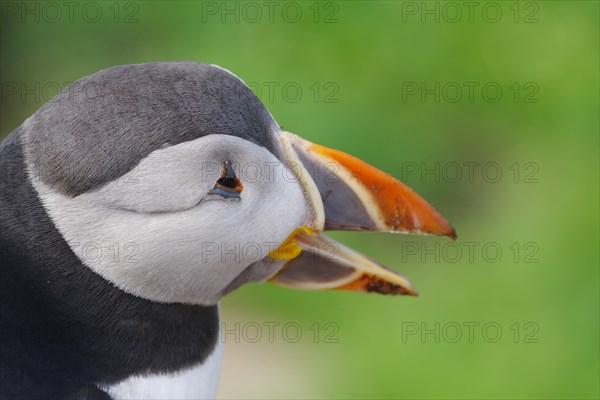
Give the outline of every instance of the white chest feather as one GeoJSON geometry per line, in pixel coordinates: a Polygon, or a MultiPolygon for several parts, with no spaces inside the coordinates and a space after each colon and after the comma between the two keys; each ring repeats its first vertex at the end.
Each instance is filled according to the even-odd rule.
{"type": "Polygon", "coordinates": [[[114,385],[102,387],[114,400],[142,399],[146,400],[155,399],[167,400],[174,399],[214,399],[217,393],[223,354],[223,342],[219,339],[212,354],[201,364],[188,369],[168,374],[158,375],[136,376],[128,378],[114,385]]]}

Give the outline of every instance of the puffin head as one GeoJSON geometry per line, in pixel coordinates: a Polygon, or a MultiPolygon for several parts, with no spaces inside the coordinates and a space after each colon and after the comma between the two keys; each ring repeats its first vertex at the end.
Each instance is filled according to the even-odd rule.
{"type": "Polygon", "coordinates": [[[244,283],[268,280],[289,287],[305,289],[343,289],[394,294],[416,294],[408,281],[394,272],[321,234],[326,230],[377,231],[455,236],[452,226],[424,200],[398,180],[345,153],[314,144],[280,128],[264,105],[238,77],[220,67],[192,62],[171,62],[120,66],[106,69],[76,82],[36,112],[23,126],[23,141],[30,179],[50,218],[81,262],[125,292],[157,302],[211,305],[244,283]]]}

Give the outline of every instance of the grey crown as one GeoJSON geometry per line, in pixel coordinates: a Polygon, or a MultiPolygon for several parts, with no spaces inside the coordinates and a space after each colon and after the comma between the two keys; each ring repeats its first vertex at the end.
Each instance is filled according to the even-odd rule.
{"type": "Polygon", "coordinates": [[[225,134],[237,136],[267,148],[277,156],[274,132],[279,129],[267,109],[245,84],[229,72],[211,65],[192,62],[159,62],[112,67],[75,82],[37,111],[22,127],[28,160],[41,180],[62,193],[73,196],[98,188],[130,171],[148,154],[157,149],[195,139],[210,134],[225,134]]]}

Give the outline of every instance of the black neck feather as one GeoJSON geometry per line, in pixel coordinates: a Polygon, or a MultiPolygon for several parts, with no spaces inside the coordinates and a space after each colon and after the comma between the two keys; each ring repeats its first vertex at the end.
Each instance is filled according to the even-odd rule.
{"type": "Polygon", "coordinates": [[[157,303],[125,293],[81,263],[46,214],[26,174],[24,157],[17,128],[0,146],[1,173],[0,212],[0,397],[24,396],[28,398],[69,396],[96,383],[113,383],[134,374],[149,372],[169,372],[202,362],[214,349],[218,336],[218,311],[216,306],[207,307],[178,304],[157,303]]]}

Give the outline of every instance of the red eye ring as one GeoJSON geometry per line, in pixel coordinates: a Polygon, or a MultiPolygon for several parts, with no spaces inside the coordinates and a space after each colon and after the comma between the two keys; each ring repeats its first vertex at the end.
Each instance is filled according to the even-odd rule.
{"type": "Polygon", "coordinates": [[[226,198],[240,198],[240,194],[243,190],[243,185],[240,180],[236,176],[230,161],[224,161],[224,168],[221,177],[217,181],[213,189],[208,194],[218,194],[226,198]]]}

